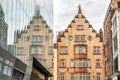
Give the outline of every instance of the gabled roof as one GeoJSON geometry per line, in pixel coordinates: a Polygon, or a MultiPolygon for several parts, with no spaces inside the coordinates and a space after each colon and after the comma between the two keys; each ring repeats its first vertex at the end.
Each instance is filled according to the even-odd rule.
{"type": "Polygon", "coordinates": [[[68,28],[72,28],[74,26],[74,22],[76,25],[76,18],[79,19],[84,19],[84,23],[88,23],[88,28],[92,28],[92,33],[95,33],[99,38],[100,36],[101,35],[98,36],[96,31],[95,28],[94,30],[92,26],[86,18],[82,12],[82,10],[80,5],[79,3],[78,10],[77,16],[76,14],[74,18],[68,26],[66,30],[65,28],[65,31],[60,34],[58,34],[57,41],[57,42],[61,42],[61,37],[65,37],[65,33],[68,33],[69,32],[68,28]]]}

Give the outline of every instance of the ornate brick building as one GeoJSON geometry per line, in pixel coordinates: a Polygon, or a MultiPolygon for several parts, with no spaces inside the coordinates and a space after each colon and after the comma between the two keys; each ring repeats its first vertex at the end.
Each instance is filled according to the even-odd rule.
{"type": "Polygon", "coordinates": [[[78,13],[74,18],[65,31],[59,33],[57,39],[57,80],[105,80],[105,73],[104,69],[105,65],[104,60],[104,50],[103,37],[103,33],[101,28],[98,34],[90,24],[83,14],[81,10],[81,8],[79,5],[78,13]]]}

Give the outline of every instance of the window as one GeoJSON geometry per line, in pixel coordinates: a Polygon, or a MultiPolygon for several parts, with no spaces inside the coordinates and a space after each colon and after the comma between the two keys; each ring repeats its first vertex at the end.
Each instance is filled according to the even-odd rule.
{"type": "Polygon", "coordinates": [[[92,36],[89,35],[88,38],[89,42],[90,41],[92,40],[92,36]]]}
{"type": "Polygon", "coordinates": [[[68,38],[69,41],[72,41],[73,38],[72,35],[69,35],[68,38]]]}
{"type": "Polygon", "coordinates": [[[87,74],[85,73],[76,73],[75,76],[75,80],[90,80],[90,78],[91,77],[87,78],[87,74]]]}
{"type": "Polygon", "coordinates": [[[85,41],[85,35],[76,35],[76,41],[85,41]]]}
{"type": "Polygon", "coordinates": [[[2,64],[0,62],[0,72],[2,68],[2,64]]]}
{"type": "Polygon", "coordinates": [[[87,60],[83,59],[79,59],[81,60],[75,60],[75,67],[87,67],[87,60]]]}
{"type": "Polygon", "coordinates": [[[60,80],[65,80],[64,73],[63,73],[61,74],[60,75],[60,80]]]}
{"type": "Polygon", "coordinates": [[[79,76],[77,72],[76,75],[76,80],[79,80],[79,76]]]}
{"type": "Polygon", "coordinates": [[[22,55],[20,54],[24,54],[24,47],[17,47],[17,54],[22,55]]]}
{"type": "Polygon", "coordinates": [[[101,67],[100,60],[96,60],[96,66],[97,68],[101,67]]]}
{"type": "Polygon", "coordinates": [[[83,76],[81,72],[80,75],[80,80],[82,80],[83,76]]]}
{"type": "Polygon", "coordinates": [[[83,67],[83,60],[80,60],[80,67],[83,67]]]}
{"type": "Polygon", "coordinates": [[[87,80],[90,80],[90,73],[88,73],[87,76],[87,80]]]}
{"type": "Polygon", "coordinates": [[[94,54],[100,54],[100,47],[94,47],[94,54]]]}
{"type": "Polygon", "coordinates": [[[3,58],[1,56],[0,59],[1,63],[3,60],[3,58]]]}
{"type": "Polygon", "coordinates": [[[41,46],[34,46],[32,47],[31,48],[31,54],[42,54],[43,52],[43,47],[41,46]]]}
{"type": "Polygon", "coordinates": [[[52,59],[51,64],[51,68],[54,68],[54,61],[52,59]]]}
{"type": "Polygon", "coordinates": [[[117,27],[117,17],[115,17],[112,24],[113,26],[113,31],[115,31],[117,27]]]}
{"type": "Polygon", "coordinates": [[[114,61],[114,66],[113,64],[114,69],[113,67],[113,72],[117,72],[119,70],[118,67],[119,63],[118,62],[118,56],[114,61]]]}
{"type": "MultiPolygon", "coordinates": [[[[75,65],[75,67],[87,67],[88,65],[88,61],[85,59],[78,59],[74,61],[75,65]]],[[[71,62],[71,64],[72,64],[72,63],[71,62]]],[[[89,65],[90,67],[90,64],[89,65]]]]}
{"type": "Polygon", "coordinates": [[[12,68],[7,66],[5,66],[4,69],[3,74],[10,76],[11,76],[12,72],[12,68]]]}
{"type": "Polygon", "coordinates": [[[78,54],[86,54],[86,47],[84,46],[78,46],[76,47],[75,48],[75,53],[78,54]]]}
{"type": "Polygon", "coordinates": [[[114,39],[114,52],[117,50],[118,46],[118,41],[116,36],[114,39]]]}
{"type": "Polygon", "coordinates": [[[71,80],[74,80],[74,74],[72,72],[71,76],[71,80]]]}
{"type": "Polygon", "coordinates": [[[34,27],[34,31],[39,31],[40,30],[40,26],[36,25],[34,27]]]}
{"type": "Polygon", "coordinates": [[[67,47],[60,47],[60,53],[63,54],[67,54],[67,47]]]}
{"type": "Polygon", "coordinates": [[[60,62],[60,66],[61,68],[65,67],[65,60],[61,60],[60,62]]]}
{"type": "Polygon", "coordinates": [[[32,36],[32,42],[42,42],[42,36],[32,36]]]}
{"type": "Polygon", "coordinates": [[[83,66],[86,67],[87,67],[87,60],[84,60],[83,62],[83,66]]]}
{"type": "Polygon", "coordinates": [[[76,67],[79,67],[79,60],[76,60],[76,67]]]}
{"type": "Polygon", "coordinates": [[[83,80],[86,80],[86,73],[83,73],[83,80]]]}
{"type": "Polygon", "coordinates": [[[96,78],[97,76],[97,80],[101,80],[100,76],[100,72],[99,74],[98,72],[96,78]]]}
{"type": "Polygon", "coordinates": [[[70,64],[71,68],[74,67],[74,59],[73,61],[72,59],[70,64]]]}
{"type": "Polygon", "coordinates": [[[82,25],[78,25],[77,28],[77,30],[83,30],[84,29],[82,25]]]}
{"type": "Polygon", "coordinates": [[[49,39],[49,37],[47,36],[45,36],[45,40],[48,41],[49,39]]]}
{"type": "Polygon", "coordinates": [[[9,61],[10,60],[5,60],[5,63],[10,66],[13,66],[13,62],[9,61]]]}
{"type": "Polygon", "coordinates": [[[54,53],[53,50],[53,46],[50,46],[49,49],[49,54],[53,54],[54,53]]]}
{"type": "Polygon", "coordinates": [[[87,62],[87,67],[91,67],[91,64],[89,59],[87,62]]]}
{"type": "Polygon", "coordinates": [[[6,64],[10,64],[8,63],[11,61],[7,60],[5,62],[6,64]]]}
{"type": "Polygon", "coordinates": [[[25,36],[24,39],[24,41],[29,41],[30,37],[29,36],[25,36]]]}

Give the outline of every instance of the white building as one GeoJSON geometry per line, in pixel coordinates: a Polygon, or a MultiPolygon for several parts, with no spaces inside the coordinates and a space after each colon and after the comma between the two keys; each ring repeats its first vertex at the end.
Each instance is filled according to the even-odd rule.
{"type": "Polygon", "coordinates": [[[113,53],[113,74],[112,79],[115,80],[119,80],[120,78],[119,74],[120,76],[120,10],[118,9],[116,9],[114,13],[111,21],[112,27],[112,42],[113,48],[112,46],[113,51],[112,49],[113,53]]]}

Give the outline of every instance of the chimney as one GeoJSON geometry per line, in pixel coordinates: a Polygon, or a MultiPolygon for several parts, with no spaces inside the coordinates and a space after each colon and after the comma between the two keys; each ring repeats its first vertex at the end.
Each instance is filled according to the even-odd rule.
{"type": "Polygon", "coordinates": [[[100,28],[99,33],[100,38],[100,42],[103,42],[103,33],[102,28],[100,28]]]}

